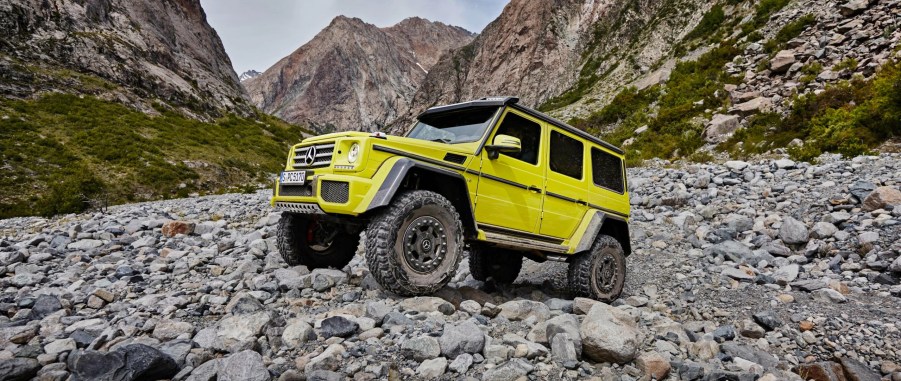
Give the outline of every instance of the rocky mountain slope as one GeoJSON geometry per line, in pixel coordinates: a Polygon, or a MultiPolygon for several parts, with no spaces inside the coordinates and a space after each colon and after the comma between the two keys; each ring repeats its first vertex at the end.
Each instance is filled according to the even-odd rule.
{"type": "Polygon", "coordinates": [[[656,157],[707,160],[713,155],[747,156],[787,147],[794,140],[793,157],[809,160],[824,152],[839,152],[852,156],[866,152],[901,133],[901,121],[889,88],[898,79],[899,1],[846,0],[826,1],[798,0],[667,0],[586,2],[545,0],[541,1],[511,1],[500,16],[470,44],[445,55],[430,72],[417,93],[410,111],[392,125],[392,132],[401,132],[415,115],[431,105],[499,94],[518,94],[525,102],[614,143],[627,146],[627,155],[634,163],[656,157]],[[845,109],[845,117],[830,116],[830,109],[845,109]]]}
{"type": "Polygon", "coordinates": [[[199,0],[170,1],[74,0],[7,0],[0,5],[0,95],[26,99],[34,94],[57,90],[70,93],[102,95],[106,99],[121,101],[150,112],[154,99],[176,106],[183,106],[195,113],[219,116],[226,112],[250,113],[243,90],[217,34],[208,24],[199,0]]]}
{"type": "Polygon", "coordinates": [[[816,166],[784,159],[690,165],[655,162],[645,168],[629,170],[633,209],[631,229],[634,252],[628,259],[627,284],[622,298],[609,305],[568,295],[562,286],[566,264],[528,262],[514,286],[500,287],[472,280],[464,260],[455,279],[433,297],[401,298],[379,289],[360,255],[343,270],[309,270],[303,266],[289,267],[281,260],[273,238],[279,215],[267,207],[268,194],[215,196],[118,206],[105,213],[0,220],[0,360],[0,374],[7,379],[149,379],[200,380],[437,379],[512,380],[516,379],[683,380],[898,380],[901,376],[901,283],[901,193],[896,175],[901,156],[888,154],[844,160],[836,156],[822,156],[816,166]]]}
{"type": "MultiPolygon", "coordinates": [[[[578,126],[606,137],[614,143],[625,145],[633,162],[656,157],[707,160],[713,155],[725,153],[734,157],[742,157],[786,149],[795,159],[812,160],[824,151],[853,156],[868,152],[897,137],[901,127],[895,84],[900,80],[898,46],[901,34],[896,25],[899,9],[897,1],[854,1],[828,2],[773,0],[755,3],[721,4],[711,9],[675,50],[693,51],[692,58],[676,62],[672,69],[664,67],[634,83],[636,87],[618,91],[604,108],[593,108],[590,114],[571,120],[578,126]]],[[[588,96],[556,112],[562,115],[586,107],[594,98],[588,96]]]]}
{"type": "Polygon", "coordinates": [[[216,32],[209,26],[199,0],[162,1],[84,0],[0,0],[0,218],[25,215],[68,213],[112,204],[243,189],[264,182],[283,165],[288,146],[301,139],[302,129],[256,111],[249,103],[216,32]]]}
{"type": "Polygon", "coordinates": [[[243,83],[255,105],[265,111],[293,123],[307,123],[321,131],[340,130],[377,130],[387,122],[396,119],[400,110],[407,111],[413,95],[431,67],[442,53],[465,44],[471,40],[472,34],[460,28],[418,18],[407,19],[391,27],[380,28],[357,19],[339,16],[313,39],[260,75],[243,83]]]}

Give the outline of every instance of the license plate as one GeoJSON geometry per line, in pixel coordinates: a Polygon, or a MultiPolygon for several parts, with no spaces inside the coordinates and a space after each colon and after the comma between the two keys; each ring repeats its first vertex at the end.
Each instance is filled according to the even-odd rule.
{"type": "Polygon", "coordinates": [[[280,184],[304,185],[306,177],[306,171],[287,171],[281,173],[280,180],[280,184]]]}

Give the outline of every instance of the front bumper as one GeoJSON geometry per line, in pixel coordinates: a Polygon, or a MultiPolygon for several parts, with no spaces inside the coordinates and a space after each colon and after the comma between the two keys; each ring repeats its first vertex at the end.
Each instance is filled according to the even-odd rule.
{"type": "Polygon", "coordinates": [[[328,174],[313,175],[305,186],[285,185],[276,182],[273,197],[270,204],[277,209],[296,213],[313,214],[331,214],[358,215],[366,211],[372,193],[373,179],[350,175],[328,173],[328,174]]]}

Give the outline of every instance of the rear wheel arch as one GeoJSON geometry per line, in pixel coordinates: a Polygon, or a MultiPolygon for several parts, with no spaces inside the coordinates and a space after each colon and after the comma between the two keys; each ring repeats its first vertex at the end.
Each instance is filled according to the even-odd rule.
{"type": "Polygon", "coordinates": [[[615,238],[620,244],[626,256],[631,255],[631,248],[628,223],[621,217],[599,211],[590,217],[589,225],[574,252],[580,253],[585,252],[591,249],[598,237],[605,235],[615,238]]]}
{"type": "Polygon", "coordinates": [[[608,214],[604,220],[598,235],[607,235],[616,239],[620,244],[626,256],[629,256],[632,252],[631,247],[628,222],[616,216],[613,216],[608,214]]]}

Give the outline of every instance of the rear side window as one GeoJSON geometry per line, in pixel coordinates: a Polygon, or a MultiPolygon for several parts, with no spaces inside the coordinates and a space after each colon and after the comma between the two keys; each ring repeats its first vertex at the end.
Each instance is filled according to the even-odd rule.
{"type": "Polygon", "coordinates": [[[594,184],[607,189],[620,193],[624,193],[623,168],[622,160],[616,156],[608,153],[597,148],[592,148],[591,153],[593,180],[594,184]]]}
{"type": "Polygon", "coordinates": [[[552,131],[550,139],[550,169],[558,173],[577,179],[582,179],[583,167],[583,153],[584,147],[582,142],[556,131],[552,131]]]}

